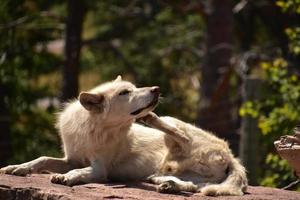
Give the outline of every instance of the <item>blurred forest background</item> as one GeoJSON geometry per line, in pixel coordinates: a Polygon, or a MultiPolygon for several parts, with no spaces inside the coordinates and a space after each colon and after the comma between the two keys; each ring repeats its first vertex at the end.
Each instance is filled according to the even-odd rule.
{"type": "Polygon", "coordinates": [[[124,79],[134,82],[138,86],[160,85],[164,100],[155,111],[161,115],[170,115],[195,124],[213,132],[229,141],[235,154],[241,157],[249,172],[250,183],[278,187],[284,186],[296,179],[286,162],[277,156],[273,144],[274,140],[285,134],[290,134],[300,118],[300,0],[190,0],[182,1],[160,0],[112,0],[108,1],[76,0],[61,1],[57,0],[0,0],[0,166],[32,160],[42,155],[61,156],[59,136],[54,128],[55,114],[59,109],[61,103],[77,97],[79,91],[87,90],[100,83],[114,79],[120,73],[124,79]]]}

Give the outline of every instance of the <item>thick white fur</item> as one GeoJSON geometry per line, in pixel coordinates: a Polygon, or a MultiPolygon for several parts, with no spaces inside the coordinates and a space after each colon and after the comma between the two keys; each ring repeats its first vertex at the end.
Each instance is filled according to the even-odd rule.
{"type": "Polygon", "coordinates": [[[242,195],[247,186],[247,179],[245,169],[233,155],[226,142],[212,134],[194,126],[171,117],[160,117],[165,123],[174,125],[188,137],[190,138],[189,150],[180,148],[169,136],[166,136],[166,146],[168,146],[169,153],[166,156],[163,164],[162,164],[158,178],[156,176],[150,177],[150,181],[160,185],[160,190],[166,189],[171,191],[182,190],[193,192],[197,185],[197,190],[202,192],[203,194],[212,196],[229,195],[242,195]],[[162,183],[166,181],[164,176],[160,175],[173,175],[187,182],[178,181],[174,179],[167,178],[167,182],[174,182],[173,185],[162,183]],[[191,185],[190,181],[192,181],[194,185],[191,185]]]}
{"type": "Polygon", "coordinates": [[[176,127],[186,135],[190,140],[185,150],[170,136],[159,130],[143,126],[135,123],[136,118],[142,117],[152,110],[154,106],[145,109],[137,115],[129,114],[138,109],[147,106],[154,98],[151,87],[147,88],[137,88],[130,83],[119,79],[115,81],[104,84],[82,95],[82,99],[74,101],[66,105],[65,109],[58,115],[57,127],[62,140],[65,158],[41,157],[35,160],[18,165],[12,165],[2,168],[1,172],[9,174],[24,175],[31,173],[41,173],[44,169],[57,173],[53,175],[51,182],[72,185],[80,183],[101,182],[108,180],[141,180],[150,176],[149,180],[154,183],[161,184],[162,192],[167,191],[169,186],[164,183],[174,183],[175,190],[182,190],[194,192],[200,191],[207,195],[242,195],[247,183],[245,170],[233,156],[226,142],[209,133],[174,118],[168,117],[161,118],[165,123],[176,127]],[[95,98],[88,95],[96,95],[101,96],[100,100],[96,99],[84,103],[84,97],[95,98]],[[131,92],[125,95],[119,95],[125,89],[131,92]],[[94,106],[93,102],[98,102],[94,106]]]}
{"type": "Polygon", "coordinates": [[[32,161],[18,165],[11,165],[1,169],[2,173],[21,175],[25,175],[31,173],[40,173],[45,170],[63,174],[55,174],[52,178],[51,182],[71,185],[82,183],[86,183],[94,181],[119,180],[144,179],[158,170],[163,158],[167,151],[167,147],[164,144],[164,133],[158,130],[149,128],[135,123],[136,118],[143,116],[153,109],[155,105],[146,107],[156,98],[158,99],[157,93],[151,93],[153,87],[137,88],[129,82],[123,81],[118,78],[117,80],[103,84],[82,95],[80,95],[79,99],[67,104],[62,112],[58,114],[57,126],[62,140],[64,153],[64,158],[41,157],[32,161]],[[137,110],[137,109],[148,107],[136,115],[129,114],[137,110]],[[91,97],[90,95],[97,95],[103,97],[101,101],[91,97]],[[80,97],[83,96],[91,100],[84,105],[84,101],[80,97]],[[123,90],[129,90],[130,94],[120,95],[123,90]],[[94,101],[96,106],[91,106],[94,101]]]}

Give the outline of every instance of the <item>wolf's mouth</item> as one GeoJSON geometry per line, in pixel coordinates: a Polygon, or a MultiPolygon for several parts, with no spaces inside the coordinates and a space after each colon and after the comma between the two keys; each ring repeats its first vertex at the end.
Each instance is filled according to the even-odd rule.
{"type": "Polygon", "coordinates": [[[155,96],[151,102],[146,106],[142,108],[138,109],[136,111],[129,113],[132,115],[136,115],[140,114],[143,110],[150,108],[154,106],[158,103],[159,95],[155,96]]]}

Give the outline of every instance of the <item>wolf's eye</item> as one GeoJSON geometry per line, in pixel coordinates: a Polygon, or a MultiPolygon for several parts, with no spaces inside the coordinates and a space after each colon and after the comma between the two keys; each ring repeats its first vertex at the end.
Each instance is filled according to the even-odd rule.
{"type": "Polygon", "coordinates": [[[126,95],[130,93],[131,92],[127,89],[124,90],[119,93],[120,97],[122,95],[126,95]]]}

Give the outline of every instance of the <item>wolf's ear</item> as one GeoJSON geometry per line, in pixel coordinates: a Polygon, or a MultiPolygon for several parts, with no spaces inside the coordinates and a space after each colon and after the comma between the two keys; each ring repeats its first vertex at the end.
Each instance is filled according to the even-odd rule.
{"type": "Polygon", "coordinates": [[[85,109],[89,111],[93,111],[102,112],[104,109],[104,98],[105,98],[103,94],[94,94],[86,92],[81,92],[79,96],[79,100],[81,104],[85,109]]]}
{"type": "Polygon", "coordinates": [[[116,79],[115,78],[114,82],[122,81],[122,79],[121,75],[118,75],[116,79]]]}

